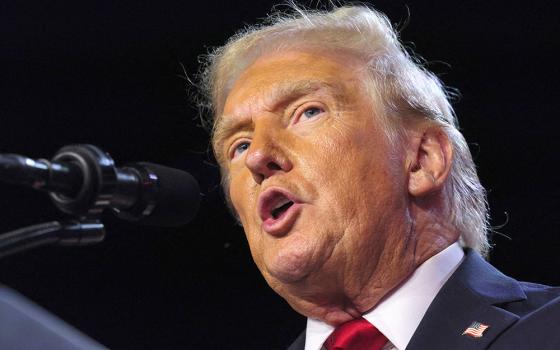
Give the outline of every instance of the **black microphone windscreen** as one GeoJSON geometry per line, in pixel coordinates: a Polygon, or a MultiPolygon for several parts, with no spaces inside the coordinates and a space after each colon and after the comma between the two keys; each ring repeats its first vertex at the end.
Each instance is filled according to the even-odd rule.
{"type": "Polygon", "coordinates": [[[156,205],[152,213],[139,221],[139,223],[149,225],[164,227],[170,227],[184,225],[194,218],[198,210],[200,202],[200,192],[198,183],[194,177],[188,173],[184,171],[152,163],[143,162],[136,164],[147,169],[158,177],[158,187],[156,201],[156,205]]]}

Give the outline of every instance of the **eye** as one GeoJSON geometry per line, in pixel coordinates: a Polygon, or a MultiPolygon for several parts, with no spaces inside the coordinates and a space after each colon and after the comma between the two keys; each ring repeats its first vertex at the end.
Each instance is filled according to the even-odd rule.
{"type": "Polygon", "coordinates": [[[238,157],[248,149],[250,145],[250,142],[246,141],[243,141],[236,144],[232,147],[232,151],[230,153],[230,158],[233,159],[237,158],[238,157]]]}
{"type": "Polygon", "coordinates": [[[325,114],[325,109],[320,106],[316,104],[310,105],[309,103],[305,105],[298,108],[294,114],[294,118],[292,123],[295,124],[301,122],[310,121],[319,118],[324,112],[325,114]]]}
{"type": "Polygon", "coordinates": [[[309,107],[304,110],[302,114],[303,117],[309,119],[313,118],[325,111],[324,110],[318,107],[309,107]]]}

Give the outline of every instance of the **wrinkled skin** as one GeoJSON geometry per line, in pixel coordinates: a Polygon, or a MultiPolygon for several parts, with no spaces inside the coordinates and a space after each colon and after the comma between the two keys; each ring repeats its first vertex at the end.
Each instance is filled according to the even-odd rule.
{"type": "Polygon", "coordinates": [[[342,54],[328,54],[309,51],[293,51],[266,55],[259,58],[239,76],[227,97],[218,125],[214,146],[222,167],[227,176],[229,196],[244,228],[254,261],[271,287],[289,302],[293,308],[304,315],[336,325],[356,317],[374,307],[381,299],[410,275],[418,265],[456,240],[458,233],[441,218],[446,209],[442,186],[447,175],[451,152],[442,133],[420,122],[411,127],[408,139],[397,147],[390,144],[370,100],[365,94],[358,60],[342,54]],[[264,228],[258,205],[261,193],[273,189],[287,191],[299,201],[287,224],[272,234],[264,228]],[[423,146],[430,141],[435,148],[443,147],[434,157],[423,146]],[[444,162],[438,167],[430,163],[434,158],[444,162]]]}

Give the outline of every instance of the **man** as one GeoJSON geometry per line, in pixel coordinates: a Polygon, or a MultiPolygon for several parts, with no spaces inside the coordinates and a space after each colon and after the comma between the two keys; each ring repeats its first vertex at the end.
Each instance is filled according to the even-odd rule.
{"type": "Polygon", "coordinates": [[[530,345],[551,350],[560,347],[560,338],[552,333],[560,318],[560,289],[517,282],[494,269],[481,258],[488,252],[486,200],[467,145],[459,130],[445,91],[438,79],[421,67],[406,53],[385,16],[367,7],[342,7],[329,12],[308,13],[296,8],[295,15],[275,16],[269,24],[242,32],[210,56],[203,78],[213,115],[213,148],[222,172],[228,202],[244,228],[254,260],[269,285],[297,311],[308,318],[307,329],[289,348],[310,350],[329,349],[523,349],[530,345]]]}

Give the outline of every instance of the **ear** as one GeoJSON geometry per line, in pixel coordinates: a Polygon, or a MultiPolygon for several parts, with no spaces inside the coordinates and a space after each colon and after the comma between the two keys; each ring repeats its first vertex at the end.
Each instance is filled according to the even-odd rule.
{"type": "Polygon", "coordinates": [[[409,178],[408,185],[409,194],[415,197],[421,197],[434,192],[442,188],[449,174],[451,168],[453,152],[453,148],[447,134],[440,128],[432,127],[422,131],[422,133],[412,140],[409,156],[408,169],[409,178]]]}

